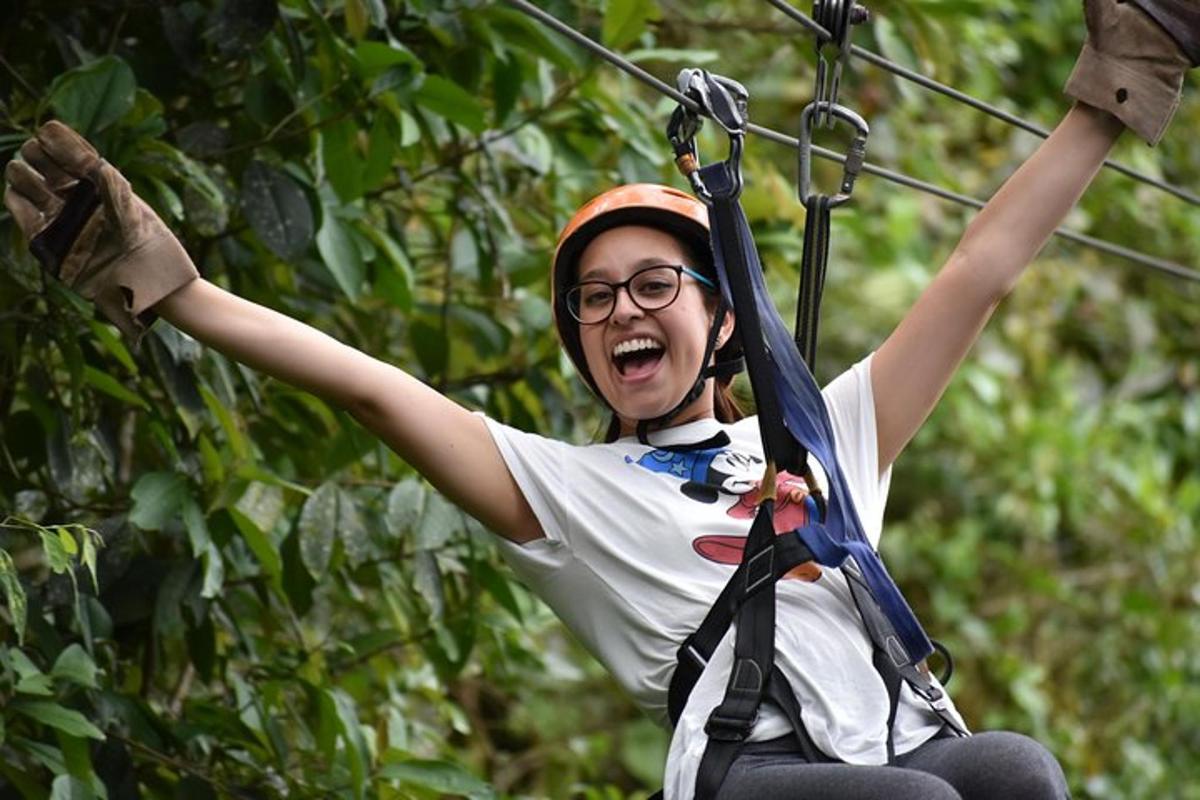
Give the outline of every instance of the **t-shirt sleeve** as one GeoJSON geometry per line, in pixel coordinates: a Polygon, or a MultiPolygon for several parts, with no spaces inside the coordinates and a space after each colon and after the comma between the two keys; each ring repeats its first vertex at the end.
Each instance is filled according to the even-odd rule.
{"type": "Polygon", "coordinates": [[[546,538],[520,544],[501,539],[501,553],[518,574],[528,581],[535,581],[540,574],[560,567],[568,554],[565,544],[569,539],[573,505],[571,471],[569,467],[571,445],[517,429],[481,414],[502,458],[541,526],[546,538]]]}
{"type": "Polygon", "coordinates": [[[873,353],[854,365],[829,383],[822,392],[832,422],[838,459],[867,537],[873,546],[877,548],[881,536],[883,516],[891,478],[891,465],[881,473],[879,469],[876,418],[870,367],[873,353]]]}

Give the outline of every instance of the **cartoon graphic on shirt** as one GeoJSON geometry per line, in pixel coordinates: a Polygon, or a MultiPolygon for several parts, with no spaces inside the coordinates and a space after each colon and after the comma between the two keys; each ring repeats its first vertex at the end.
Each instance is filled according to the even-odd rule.
{"type": "Polygon", "coordinates": [[[673,451],[657,449],[648,452],[636,461],[626,455],[626,463],[635,463],[653,472],[665,473],[684,481],[680,491],[691,499],[710,504],[718,501],[720,493],[742,496],[756,486],[764,466],[762,458],[723,449],[712,449],[689,451],[673,451]]]}
{"type": "MultiPolygon", "coordinates": [[[[626,455],[625,461],[655,472],[667,474],[683,481],[680,489],[684,495],[699,502],[716,503],[722,494],[731,495],[735,501],[725,510],[730,517],[752,520],[757,512],[757,499],[764,463],[762,459],[752,455],[721,449],[678,451],[655,449],[635,460],[626,455]]],[[[774,525],[777,534],[789,533],[808,524],[818,513],[815,500],[810,497],[807,485],[803,479],[785,471],[777,474],[774,525]]],[[[693,549],[706,560],[728,565],[740,565],[746,540],[746,536],[706,535],[693,539],[693,549]]],[[[820,576],[820,568],[814,564],[804,564],[789,572],[787,576],[811,581],[820,576]]]]}

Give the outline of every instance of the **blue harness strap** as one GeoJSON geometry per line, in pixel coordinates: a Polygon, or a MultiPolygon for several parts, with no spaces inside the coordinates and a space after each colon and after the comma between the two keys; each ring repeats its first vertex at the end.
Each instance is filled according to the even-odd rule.
{"type": "Polygon", "coordinates": [[[836,457],[833,428],[818,384],[797,349],[794,340],[770,299],[750,229],[738,199],[740,187],[723,161],[702,168],[699,175],[710,196],[708,203],[714,258],[722,290],[740,322],[748,322],[756,317],[766,350],[769,375],[756,377],[745,337],[755,329],[753,325],[738,325],[760,409],[760,419],[768,458],[775,458],[779,466],[803,475],[807,464],[787,463],[811,453],[827,475],[829,487],[824,522],[796,531],[821,565],[839,567],[849,558],[854,560],[875,601],[894,628],[910,664],[919,662],[934,652],[930,640],[865,535],[847,487],[847,482],[836,457]],[[763,394],[758,387],[765,385],[781,418],[782,427],[762,416],[763,394]],[[746,308],[745,297],[752,297],[753,309],[746,308]],[[746,280],[749,292],[736,284],[746,280]]]}

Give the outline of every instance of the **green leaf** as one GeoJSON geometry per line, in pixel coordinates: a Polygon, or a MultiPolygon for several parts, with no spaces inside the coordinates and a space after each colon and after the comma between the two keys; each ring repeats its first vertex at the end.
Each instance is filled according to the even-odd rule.
{"type": "Polygon", "coordinates": [[[232,519],[237,529],[261,565],[265,573],[273,577],[280,576],[282,569],[282,561],[277,548],[265,532],[260,529],[251,519],[235,508],[225,509],[232,519]]]}
{"type": "Polygon", "coordinates": [[[72,644],[60,653],[51,670],[51,676],[61,678],[89,688],[99,688],[96,680],[97,668],[93,660],[79,644],[72,644]]]}
{"type": "Polygon", "coordinates": [[[54,574],[62,574],[68,571],[71,565],[70,555],[64,547],[58,529],[44,528],[39,528],[38,532],[47,558],[48,565],[54,574]]]}
{"type": "Polygon", "coordinates": [[[367,10],[364,0],[344,0],[344,13],[347,30],[354,39],[361,40],[367,32],[368,24],[367,10]]]}
{"type": "Polygon", "coordinates": [[[98,532],[87,528],[82,528],[81,532],[82,538],[82,552],[80,558],[80,562],[89,573],[92,579],[93,588],[99,592],[97,568],[98,570],[97,551],[104,543],[98,532]]]}
{"type": "Polygon", "coordinates": [[[23,645],[27,618],[27,597],[18,575],[10,554],[5,549],[0,549],[0,585],[4,588],[5,599],[13,625],[16,631],[19,645],[23,645]]]}
{"type": "Polygon", "coordinates": [[[354,496],[345,490],[339,489],[338,493],[336,533],[341,541],[347,559],[351,567],[357,567],[371,555],[370,540],[365,521],[354,496]]]}
{"type": "Polygon", "coordinates": [[[59,76],[50,86],[49,102],[61,120],[87,138],[103,130],[126,114],[135,104],[136,79],[130,66],[117,56],[107,55],[59,76]]]}
{"type": "Polygon", "coordinates": [[[519,603],[513,591],[511,580],[486,561],[481,560],[474,564],[473,569],[476,579],[493,598],[520,623],[523,617],[519,603]]]}
{"type": "Polygon", "coordinates": [[[333,550],[333,546],[337,535],[339,490],[335,483],[326,482],[308,497],[301,511],[298,525],[300,552],[303,564],[315,579],[320,580],[325,576],[333,550]]]}
{"type": "Polygon", "coordinates": [[[410,343],[426,376],[441,376],[447,367],[449,352],[449,344],[442,328],[434,325],[421,318],[415,318],[409,329],[410,343]]]}
{"type": "Polygon", "coordinates": [[[388,496],[385,523],[391,536],[400,537],[410,533],[421,517],[425,501],[425,487],[418,478],[408,478],[394,485],[388,496]]]}
{"type": "Polygon", "coordinates": [[[210,542],[203,555],[204,573],[201,596],[207,599],[211,599],[220,596],[224,585],[224,563],[219,550],[215,543],[210,542]]]}
{"type": "Polygon", "coordinates": [[[440,571],[435,554],[428,550],[419,550],[412,556],[413,580],[413,586],[419,595],[424,598],[429,607],[431,616],[436,620],[443,619],[445,612],[445,595],[442,584],[440,571]]]}
{"type": "Polygon", "coordinates": [[[84,380],[98,390],[128,404],[144,409],[149,408],[146,402],[138,395],[124,386],[112,376],[89,365],[85,365],[83,369],[84,380]]]}
{"type": "Polygon", "coordinates": [[[376,291],[385,295],[392,303],[403,311],[411,311],[413,304],[412,287],[414,283],[413,268],[408,256],[396,241],[380,226],[365,224],[360,226],[359,230],[378,247],[390,269],[380,270],[376,276],[376,291]]]}
{"type": "Polygon", "coordinates": [[[482,133],[486,127],[484,110],[477,98],[454,82],[437,75],[428,75],[414,96],[414,100],[422,107],[448,120],[462,125],[475,134],[482,133]]]}
{"type": "Polygon", "coordinates": [[[387,43],[372,41],[362,41],[355,46],[354,51],[363,79],[369,80],[391,67],[402,65],[409,66],[416,70],[422,69],[422,62],[407,48],[398,42],[387,43]]]}
{"type": "Polygon", "coordinates": [[[447,542],[454,533],[462,528],[462,512],[437,491],[429,493],[419,525],[416,532],[416,543],[419,548],[429,550],[438,550],[447,542]]]}
{"type": "Polygon", "coordinates": [[[348,203],[360,198],[364,191],[363,177],[365,164],[363,154],[357,147],[359,128],[354,119],[344,119],[324,128],[320,134],[323,171],[324,178],[334,190],[341,201],[348,203]]]}
{"type": "Polygon", "coordinates": [[[10,708],[40,723],[74,736],[82,736],[99,740],[105,740],[105,735],[79,712],[65,707],[57,703],[45,701],[34,701],[19,699],[10,703],[10,708]]]}
{"type": "Polygon", "coordinates": [[[351,784],[354,789],[355,797],[360,798],[364,796],[365,773],[369,765],[370,752],[359,722],[354,702],[350,696],[340,689],[326,690],[326,694],[332,699],[337,713],[337,718],[345,743],[351,775],[351,784]]]}
{"type": "Polygon", "coordinates": [[[249,444],[230,408],[220,401],[208,386],[200,385],[200,391],[206,407],[211,414],[216,417],[225,435],[230,448],[239,460],[245,460],[249,458],[250,454],[249,444]]]}
{"type": "Polygon", "coordinates": [[[17,693],[41,696],[53,696],[54,692],[53,687],[53,682],[50,676],[40,673],[34,675],[30,675],[20,678],[14,688],[17,693]]]}
{"type": "Polygon", "coordinates": [[[338,218],[332,208],[326,206],[323,210],[323,221],[316,238],[317,246],[324,262],[340,289],[352,300],[358,299],[365,272],[365,268],[358,248],[354,242],[346,224],[338,218]]]}
{"type": "Polygon", "coordinates": [[[514,108],[519,97],[523,79],[523,72],[519,58],[495,58],[492,63],[492,78],[494,107],[493,114],[493,125],[497,127],[502,126],[514,108]]]}
{"type": "Polygon", "coordinates": [[[241,199],[244,215],[265,245],[280,258],[291,259],[303,253],[312,242],[314,233],[314,216],[306,194],[292,177],[258,160],[250,162],[243,174],[241,199]]]}
{"type": "Polygon", "coordinates": [[[645,29],[648,20],[660,18],[661,14],[655,0],[608,0],[603,23],[602,40],[608,47],[616,49],[623,48],[637,39],[645,29]]]}
{"type": "Polygon", "coordinates": [[[59,775],[54,780],[51,786],[51,792],[48,800],[96,800],[97,796],[84,781],[72,775],[59,775]]]}
{"type": "Polygon", "coordinates": [[[187,531],[193,556],[198,557],[208,549],[210,542],[210,537],[205,516],[203,511],[190,495],[183,504],[182,511],[182,517],[185,529],[187,531]]]}
{"type": "Polygon", "coordinates": [[[88,320],[89,328],[109,353],[115,357],[128,372],[135,375],[138,373],[138,369],[130,353],[112,327],[95,320],[88,320]]]}
{"type": "Polygon", "coordinates": [[[153,472],[141,476],[134,486],[131,495],[134,502],[128,520],[143,530],[161,530],[168,522],[181,516],[186,503],[191,501],[187,479],[178,473],[168,472],[153,472]]]}
{"type": "Polygon", "coordinates": [[[378,776],[383,779],[400,781],[403,786],[417,787],[430,790],[438,793],[470,798],[472,800],[485,800],[496,797],[495,790],[460,765],[445,761],[425,760],[414,760],[395,764],[384,765],[378,772],[378,776]]]}

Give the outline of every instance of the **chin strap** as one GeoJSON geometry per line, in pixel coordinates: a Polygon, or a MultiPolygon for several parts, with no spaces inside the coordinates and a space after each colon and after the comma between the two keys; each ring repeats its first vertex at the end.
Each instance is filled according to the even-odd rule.
{"type": "Polygon", "coordinates": [[[685,408],[697,400],[703,393],[706,384],[709,378],[731,376],[742,370],[744,365],[742,357],[735,358],[708,365],[716,349],[721,327],[728,312],[728,305],[723,295],[719,302],[707,340],[705,350],[701,362],[702,366],[692,387],[678,403],[667,413],[651,419],[638,421],[636,431],[639,442],[649,446],[648,435],[651,426],[660,427],[664,426],[685,408]]]}

